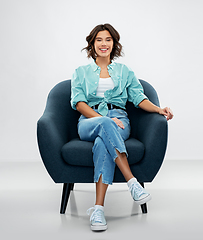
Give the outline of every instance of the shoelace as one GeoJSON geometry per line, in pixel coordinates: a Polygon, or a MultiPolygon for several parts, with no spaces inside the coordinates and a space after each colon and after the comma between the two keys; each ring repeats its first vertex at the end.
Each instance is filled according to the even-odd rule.
{"type": "Polygon", "coordinates": [[[102,223],[102,210],[98,209],[95,209],[95,207],[91,207],[93,208],[89,208],[87,211],[87,214],[90,215],[91,210],[94,210],[90,218],[90,221],[95,220],[93,221],[102,223]]]}
{"type": "Polygon", "coordinates": [[[140,183],[134,182],[136,183],[132,183],[132,184],[129,189],[129,191],[133,194],[131,195],[135,195],[136,194],[138,198],[143,194],[145,193],[144,189],[138,184],[140,183]]]}

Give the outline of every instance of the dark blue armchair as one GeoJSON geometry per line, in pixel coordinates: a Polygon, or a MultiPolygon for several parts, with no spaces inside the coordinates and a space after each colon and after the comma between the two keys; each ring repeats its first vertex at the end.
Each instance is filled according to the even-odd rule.
{"type": "MultiPolygon", "coordinates": [[[[38,144],[42,160],[49,174],[55,183],[63,183],[63,189],[60,213],[64,215],[66,208],[70,192],[73,188],[75,183],[93,183],[93,169],[92,150],[93,142],[80,141],[77,131],[77,124],[80,114],[71,108],[70,104],[71,88],[71,81],[67,80],[59,83],[51,90],[48,96],[46,107],[44,112],[37,124],[37,134],[38,144]]],[[[129,139],[125,141],[126,146],[129,156],[128,160],[133,174],[143,186],[145,182],[151,182],[159,171],[163,161],[167,144],[167,121],[164,116],[154,113],[149,113],[134,107],[132,103],[127,102],[126,108],[128,113],[131,124],[131,134],[129,139]]],[[[157,94],[154,88],[146,81],[140,80],[143,87],[145,95],[155,104],[159,106],[159,102],[157,94]]],[[[114,182],[126,182],[119,169],[116,167],[114,178],[114,182]]],[[[145,203],[141,207],[143,213],[147,213],[147,207],[145,203]]]]}

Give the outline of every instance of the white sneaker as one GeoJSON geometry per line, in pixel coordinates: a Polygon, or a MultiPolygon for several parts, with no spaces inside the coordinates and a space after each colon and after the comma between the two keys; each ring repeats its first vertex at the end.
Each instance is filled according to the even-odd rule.
{"type": "Polygon", "coordinates": [[[91,208],[87,210],[87,214],[90,215],[90,211],[93,210],[94,210],[91,215],[90,219],[91,225],[91,230],[94,231],[103,231],[107,229],[107,224],[105,219],[104,212],[102,209],[94,207],[91,208]]]}
{"type": "Polygon", "coordinates": [[[130,191],[132,196],[134,200],[137,204],[141,205],[151,200],[151,195],[148,193],[147,192],[140,184],[140,183],[136,181],[137,182],[132,183],[130,187],[129,186],[129,191],[130,191]]]}

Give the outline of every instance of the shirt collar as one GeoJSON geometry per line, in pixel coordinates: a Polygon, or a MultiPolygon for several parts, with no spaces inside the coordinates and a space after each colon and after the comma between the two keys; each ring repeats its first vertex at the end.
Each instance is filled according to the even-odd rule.
{"type": "Polygon", "coordinates": [[[108,69],[113,69],[116,64],[114,64],[116,63],[112,61],[111,64],[108,65],[108,69]]]}
{"type": "MultiPolygon", "coordinates": [[[[90,64],[93,69],[93,71],[96,71],[101,68],[94,62],[96,61],[92,61],[92,63],[90,64]]],[[[111,64],[110,64],[106,67],[109,69],[113,69],[115,65],[115,62],[112,61],[111,64]]]]}
{"type": "Polygon", "coordinates": [[[94,62],[96,61],[92,61],[92,63],[90,64],[93,69],[93,71],[95,71],[101,68],[94,62]]]}

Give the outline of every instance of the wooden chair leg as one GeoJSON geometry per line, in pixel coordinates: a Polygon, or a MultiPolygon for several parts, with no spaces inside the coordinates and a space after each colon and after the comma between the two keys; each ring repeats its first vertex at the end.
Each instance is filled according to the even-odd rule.
{"type": "Polygon", "coordinates": [[[73,190],[74,184],[75,183],[64,183],[63,188],[61,203],[60,214],[65,214],[66,209],[70,193],[71,190],[73,190]]]}
{"type": "MultiPolygon", "coordinates": [[[[141,205],[142,213],[145,214],[147,213],[147,204],[146,203],[141,205]]],[[[144,183],[140,183],[143,188],[144,188],[144,183]]]]}

